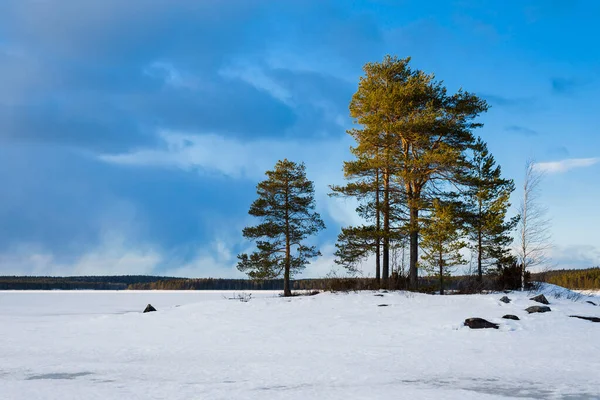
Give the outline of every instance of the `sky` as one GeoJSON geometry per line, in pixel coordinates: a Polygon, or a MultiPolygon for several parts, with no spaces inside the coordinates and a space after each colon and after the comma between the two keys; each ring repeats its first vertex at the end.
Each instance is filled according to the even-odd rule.
{"type": "Polygon", "coordinates": [[[579,268],[600,265],[600,213],[596,210],[600,193],[600,114],[596,95],[600,88],[600,2],[589,0],[458,1],[200,0],[3,0],[0,7],[0,275],[152,274],[197,277],[241,277],[235,266],[237,253],[253,248],[240,234],[243,227],[254,222],[246,213],[255,195],[255,185],[280,158],[306,162],[308,178],[315,182],[317,208],[329,228],[311,241],[319,246],[324,256],[306,268],[305,277],[324,276],[332,271],[334,244],[340,227],[358,222],[352,202],[327,197],[328,185],[343,183],[342,161],[350,159],[351,138],[344,132],[353,126],[347,107],[366,62],[381,61],[386,54],[412,58],[411,66],[434,74],[453,92],[461,87],[486,99],[492,107],[480,120],[486,125],[475,133],[485,139],[507,178],[513,178],[517,186],[512,202],[518,204],[527,158],[534,158],[545,174],[539,199],[548,210],[554,245],[551,256],[556,267],[579,268]]]}

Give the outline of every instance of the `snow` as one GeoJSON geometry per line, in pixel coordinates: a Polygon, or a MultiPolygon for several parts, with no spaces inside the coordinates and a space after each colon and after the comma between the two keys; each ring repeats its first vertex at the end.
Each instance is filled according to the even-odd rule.
{"type": "Polygon", "coordinates": [[[253,292],[249,303],[225,299],[234,292],[89,291],[0,292],[0,398],[10,400],[33,399],[358,399],[585,399],[600,398],[600,324],[568,317],[574,314],[600,317],[600,308],[586,303],[587,297],[575,300],[547,295],[553,312],[528,315],[523,309],[532,304],[529,293],[508,293],[513,302],[508,305],[498,301],[503,294],[435,296],[402,292],[378,293],[322,294],[288,299],[278,297],[275,292],[253,292]],[[461,325],[467,317],[483,317],[502,326],[497,330],[472,330],[461,325]],[[155,306],[159,312],[141,314],[148,302],[155,306]],[[516,314],[521,321],[502,320],[503,314],[516,314]]]}

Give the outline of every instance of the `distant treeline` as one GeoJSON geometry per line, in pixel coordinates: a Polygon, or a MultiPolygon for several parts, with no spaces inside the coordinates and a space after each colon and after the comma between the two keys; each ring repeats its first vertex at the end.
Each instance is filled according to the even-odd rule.
{"type": "MultiPolygon", "coordinates": [[[[239,279],[221,279],[209,278],[187,279],[163,279],[152,282],[142,282],[131,284],[127,288],[131,290],[283,290],[283,279],[261,280],[239,279]]],[[[325,285],[326,279],[305,279],[301,280],[292,281],[292,288],[296,290],[313,289],[324,289],[325,285]]]]}
{"type": "Polygon", "coordinates": [[[534,274],[534,280],[542,280],[549,283],[571,289],[586,289],[590,290],[595,289],[600,289],[600,267],[594,267],[594,268],[575,270],[555,270],[546,272],[542,274],[534,274]]]}
{"type": "MultiPolygon", "coordinates": [[[[139,275],[126,275],[124,276],[83,276],[61,277],[33,276],[0,276],[0,290],[283,290],[283,279],[266,280],[201,278],[195,279],[139,275]]],[[[542,281],[572,289],[600,289],[600,267],[580,270],[556,270],[532,275],[532,281],[542,281]]],[[[323,278],[321,279],[300,279],[291,281],[292,290],[349,290],[376,289],[381,287],[373,278],[323,278]]],[[[446,288],[450,290],[458,290],[468,292],[465,288],[472,281],[472,277],[462,276],[453,276],[446,278],[446,288]]],[[[420,289],[427,292],[435,290],[436,278],[430,277],[420,277],[420,289]]],[[[405,277],[391,280],[388,289],[406,289],[408,285],[405,277]]],[[[509,288],[511,284],[501,283],[502,288],[488,282],[486,289],[496,289],[509,288]]],[[[485,278],[489,280],[497,280],[498,275],[485,278]]],[[[511,274],[505,274],[510,281],[511,274]]]]}
{"type": "Polygon", "coordinates": [[[126,275],[124,276],[80,276],[60,277],[38,276],[0,276],[0,290],[126,290],[130,284],[153,282],[166,279],[175,280],[180,278],[170,278],[157,276],[135,275],[126,275]]]}
{"type": "MultiPolygon", "coordinates": [[[[284,283],[283,279],[262,280],[199,278],[197,279],[179,279],[175,280],[165,279],[153,282],[139,283],[128,285],[128,290],[283,290],[284,283]]],[[[361,290],[374,290],[383,287],[373,278],[320,278],[292,280],[290,283],[292,290],[332,290],[336,291],[361,290]]],[[[408,289],[407,278],[398,280],[391,278],[387,289],[408,289]]],[[[427,291],[433,291],[432,286],[438,281],[434,278],[426,277],[420,279],[422,290],[427,291]]],[[[463,277],[450,277],[447,284],[448,288],[455,289],[463,277]]]]}

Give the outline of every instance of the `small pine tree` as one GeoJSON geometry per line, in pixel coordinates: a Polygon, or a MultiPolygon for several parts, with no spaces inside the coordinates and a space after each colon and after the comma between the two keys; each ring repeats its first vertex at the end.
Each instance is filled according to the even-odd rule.
{"type": "Polygon", "coordinates": [[[320,216],[315,210],[315,206],[313,182],[307,180],[304,163],[299,164],[286,160],[276,162],[274,170],[265,172],[268,178],[257,185],[258,198],[251,205],[249,214],[261,219],[261,223],[255,226],[243,228],[243,237],[256,241],[257,250],[251,254],[238,254],[239,261],[237,266],[240,271],[245,272],[253,279],[274,279],[284,275],[284,296],[291,296],[290,277],[303,269],[310,259],[321,255],[315,246],[306,246],[303,242],[307,237],[315,234],[326,227],[320,216]]]}
{"type": "MultiPolygon", "coordinates": [[[[372,253],[377,251],[378,243],[380,239],[379,231],[373,226],[360,226],[358,227],[348,227],[342,228],[341,232],[338,236],[335,255],[336,256],[335,263],[344,267],[350,274],[355,274],[359,272],[358,267],[362,261],[371,255],[372,253]]],[[[380,278],[377,274],[376,279],[380,278]]]]}
{"type": "Polygon", "coordinates": [[[429,219],[422,229],[422,238],[421,247],[423,251],[423,266],[426,271],[438,276],[440,283],[440,294],[444,295],[444,277],[449,275],[451,267],[466,263],[459,251],[467,245],[460,240],[460,234],[457,214],[456,209],[456,205],[449,203],[445,203],[434,199],[431,212],[429,219]]]}

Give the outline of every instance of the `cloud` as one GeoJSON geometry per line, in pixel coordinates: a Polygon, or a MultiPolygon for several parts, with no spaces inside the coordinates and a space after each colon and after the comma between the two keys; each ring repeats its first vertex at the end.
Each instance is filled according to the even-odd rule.
{"type": "Polygon", "coordinates": [[[106,236],[102,244],[72,260],[64,260],[62,256],[58,256],[52,252],[46,251],[33,244],[22,244],[8,252],[0,254],[0,274],[9,275],[65,276],[70,275],[124,275],[153,274],[161,261],[161,255],[154,249],[148,246],[133,248],[128,244],[123,235],[118,234],[106,236]]]}
{"type": "Polygon", "coordinates": [[[579,158],[577,159],[566,159],[558,161],[536,163],[535,166],[536,170],[548,173],[559,173],[566,172],[573,169],[580,168],[590,167],[595,165],[600,162],[600,158],[579,158]]]}
{"type": "Polygon", "coordinates": [[[309,163],[323,165],[327,156],[334,157],[339,160],[338,166],[341,166],[342,155],[346,155],[348,146],[343,143],[350,144],[350,139],[344,136],[336,139],[327,139],[317,142],[313,140],[284,140],[264,139],[246,140],[214,134],[194,134],[171,131],[162,131],[159,135],[163,142],[162,149],[145,149],[119,154],[107,154],[99,156],[100,160],[110,163],[124,165],[171,167],[179,168],[188,171],[196,171],[202,174],[220,174],[233,178],[257,179],[264,176],[264,172],[272,167],[278,159],[287,158],[296,161],[305,161],[309,163]]]}
{"type": "Polygon", "coordinates": [[[553,146],[547,149],[547,154],[548,154],[555,157],[568,157],[570,153],[567,147],[565,146],[553,146]]]}
{"type": "Polygon", "coordinates": [[[550,255],[552,261],[555,266],[555,269],[588,268],[600,266],[600,250],[597,246],[582,244],[580,245],[558,246],[553,248],[550,255]]]}
{"type": "Polygon", "coordinates": [[[184,132],[162,131],[159,135],[164,142],[161,149],[141,149],[127,153],[99,155],[99,159],[104,162],[123,166],[173,168],[206,176],[220,176],[232,179],[249,180],[253,182],[264,179],[264,173],[275,165],[277,160],[285,158],[298,162],[306,162],[308,179],[314,180],[318,202],[326,213],[336,221],[344,225],[360,222],[353,211],[357,204],[350,200],[328,198],[328,185],[343,183],[342,162],[350,157],[348,148],[354,143],[348,135],[339,135],[333,138],[309,139],[302,140],[296,139],[267,140],[261,139],[241,139],[212,134],[192,134],[184,132]]]}
{"type": "Polygon", "coordinates": [[[493,105],[501,107],[525,107],[532,106],[535,102],[534,98],[524,97],[507,97],[500,95],[481,93],[481,97],[483,98],[493,105]]]}
{"type": "Polygon", "coordinates": [[[557,94],[572,94],[581,87],[585,84],[579,80],[571,78],[560,78],[554,77],[556,78],[551,78],[551,83],[552,91],[557,94]]]}
{"type": "Polygon", "coordinates": [[[532,129],[522,126],[515,125],[511,125],[506,127],[505,130],[512,132],[513,132],[526,136],[537,136],[538,132],[532,129]]]}

